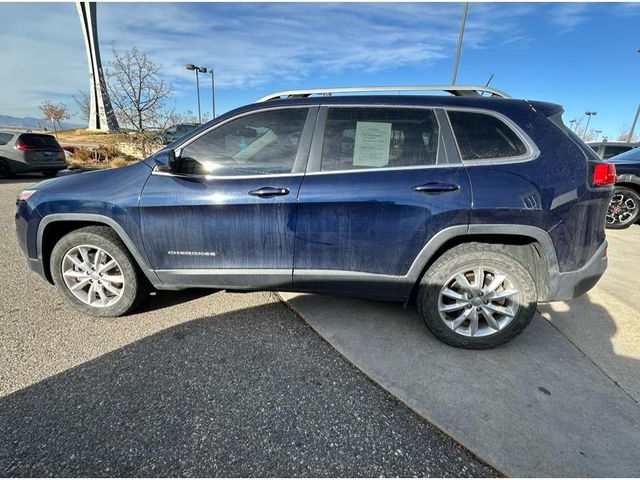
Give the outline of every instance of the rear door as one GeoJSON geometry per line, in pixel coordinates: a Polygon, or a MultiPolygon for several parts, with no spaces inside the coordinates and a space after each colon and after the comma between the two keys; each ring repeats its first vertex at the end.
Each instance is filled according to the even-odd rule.
{"type": "Polygon", "coordinates": [[[471,201],[468,174],[454,153],[453,140],[443,112],[437,109],[375,106],[328,106],[321,109],[311,151],[309,166],[300,191],[294,265],[294,285],[295,289],[388,297],[405,295],[409,285],[396,285],[408,273],[420,251],[435,234],[450,226],[467,226],[471,201]]]}

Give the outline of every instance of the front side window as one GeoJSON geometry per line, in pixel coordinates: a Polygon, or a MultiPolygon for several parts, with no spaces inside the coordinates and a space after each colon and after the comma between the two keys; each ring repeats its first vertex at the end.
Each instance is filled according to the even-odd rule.
{"type": "Polygon", "coordinates": [[[457,141],[462,160],[505,159],[522,156],[527,153],[527,147],[517,134],[499,118],[488,114],[464,111],[447,111],[457,141]]]}
{"type": "Polygon", "coordinates": [[[439,128],[434,112],[427,109],[376,108],[353,107],[340,108],[329,108],[325,129],[321,166],[321,171],[333,171],[393,167],[407,167],[432,165],[437,162],[439,128]]]}
{"type": "Polygon", "coordinates": [[[308,110],[307,108],[284,109],[265,111],[240,117],[208,132],[183,148],[176,167],[177,173],[214,175],[219,176],[262,175],[292,173],[308,110]]]}

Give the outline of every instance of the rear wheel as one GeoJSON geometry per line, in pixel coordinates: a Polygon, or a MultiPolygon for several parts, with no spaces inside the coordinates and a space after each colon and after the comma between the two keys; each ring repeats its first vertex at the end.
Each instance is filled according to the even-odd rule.
{"type": "Polygon", "coordinates": [[[472,243],[456,247],[444,253],[426,272],[419,286],[417,301],[419,310],[428,328],[445,343],[457,347],[477,349],[491,348],[509,341],[522,332],[531,321],[535,312],[537,296],[534,282],[527,268],[514,257],[496,245],[472,243]]]}
{"type": "Polygon", "coordinates": [[[112,317],[123,315],[140,303],[148,292],[147,282],[118,236],[108,227],[92,226],[76,230],[64,236],[55,246],[52,251],[50,265],[52,277],[57,288],[63,295],[77,310],[93,316],[112,317]]]}
{"type": "Polygon", "coordinates": [[[606,227],[612,229],[622,229],[627,228],[638,220],[640,213],[640,195],[635,191],[626,187],[617,186],[611,199],[606,216],[606,227]]]}
{"type": "Polygon", "coordinates": [[[0,178],[9,178],[12,174],[12,172],[9,166],[5,161],[1,160],[0,161],[0,178]]]}

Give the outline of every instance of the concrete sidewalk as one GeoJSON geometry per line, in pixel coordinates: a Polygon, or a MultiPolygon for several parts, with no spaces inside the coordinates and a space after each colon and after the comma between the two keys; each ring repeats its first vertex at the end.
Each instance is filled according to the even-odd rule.
{"type": "Polygon", "coordinates": [[[490,351],[469,351],[448,347],[432,336],[413,307],[405,310],[400,305],[347,298],[282,293],[281,297],[342,354],[375,381],[492,466],[509,476],[639,476],[640,471],[640,350],[637,313],[640,309],[640,297],[635,291],[628,295],[635,266],[640,260],[640,227],[610,234],[610,267],[600,284],[589,294],[571,302],[563,302],[539,307],[548,321],[539,314],[524,333],[508,345],[490,351]]]}

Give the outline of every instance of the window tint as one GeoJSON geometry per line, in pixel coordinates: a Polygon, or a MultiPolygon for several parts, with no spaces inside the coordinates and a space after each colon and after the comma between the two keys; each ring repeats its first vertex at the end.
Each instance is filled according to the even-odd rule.
{"type": "Polygon", "coordinates": [[[19,141],[28,147],[33,148],[46,148],[61,149],[56,139],[52,135],[34,134],[23,134],[19,136],[19,141]]]}
{"type": "Polygon", "coordinates": [[[207,133],[184,148],[178,162],[177,169],[179,173],[194,174],[206,174],[223,176],[291,173],[293,169],[299,143],[308,111],[305,107],[262,112],[249,115],[231,121],[207,133]]]}
{"type": "Polygon", "coordinates": [[[627,146],[606,146],[604,152],[603,159],[607,159],[625,152],[631,149],[633,147],[627,146]]]}
{"type": "Polygon", "coordinates": [[[14,134],[4,133],[0,133],[0,145],[5,145],[12,139],[13,135],[14,134]]]}
{"type": "Polygon", "coordinates": [[[434,111],[421,109],[379,108],[353,108],[330,108],[326,123],[323,147],[321,171],[329,171],[374,168],[415,166],[435,164],[437,160],[438,138],[439,131],[434,111]]]}
{"type": "Polygon", "coordinates": [[[463,160],[499,159],[520,156],[526,154],[527,150],[526,146],[513,130],[498,118],[487,114],[459,111],[448,111],[449,116],[463,160]]]}

